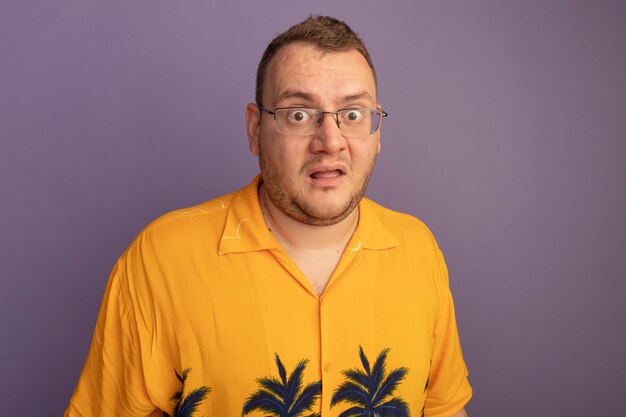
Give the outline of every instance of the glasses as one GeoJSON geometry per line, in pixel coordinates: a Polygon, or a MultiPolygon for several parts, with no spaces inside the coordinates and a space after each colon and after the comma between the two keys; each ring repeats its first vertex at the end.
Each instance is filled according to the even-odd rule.
{"type": "Polygon", "coordinates": [[[318,109],[298,107],[277,108],[273,111],[268,110],[258,104],[258,106],[261,110],[273,116],[278,130],[281,134],[292,136],[309,136],[314,134],[319,130],[325,114],[333,115],[337,125],[345,137],[360,137],[376,133],[379,129],[382,123],[382,118],[387,116],[388,113],[379,109],[357,108],[348,108],[339,110],[335,112],[323,111],[318,109]]]}

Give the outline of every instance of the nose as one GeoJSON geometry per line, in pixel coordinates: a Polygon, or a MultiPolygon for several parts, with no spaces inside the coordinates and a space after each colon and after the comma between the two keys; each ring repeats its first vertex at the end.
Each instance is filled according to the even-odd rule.
{"type": "Polygon", "coordinates": [[[337,114],[329,113],[324,113],[322,117],[319,127],[311,142],[312,153],[317,153],[321,152],[328,153],[336,153],[346,148],[347,144],[346,140],[339,127],[339,123],[337,114]]]}

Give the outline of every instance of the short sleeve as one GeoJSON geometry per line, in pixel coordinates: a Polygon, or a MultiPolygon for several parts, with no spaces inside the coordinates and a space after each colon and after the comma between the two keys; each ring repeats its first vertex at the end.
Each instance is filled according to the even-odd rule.
{"type": "Polygon", "coordinates": [[[472,389],[468,381],[468,372],[463,357],[457,327],[452,296],[449,287],[447,269],[441,253],[437,248],[439,268],[441,275],[438,287],[439,295],[439,310],[435,331],[432,350],[432,361],[426,398],[425,411],[425,417],[448,417],[462,409],[472,396],[472,389]]]}
{"type": "Polygon", "coordinates": [[[107,416],[131,417],[156,415],[154,406],[149,399],[143,378],[141,352],[133,311],[129,306],[127,289],[124,278],[120,272],[118,263],[111,273],[100,309],[89,353],[85,363],[77,385],[64,416],[68,417],[107,416]]]}

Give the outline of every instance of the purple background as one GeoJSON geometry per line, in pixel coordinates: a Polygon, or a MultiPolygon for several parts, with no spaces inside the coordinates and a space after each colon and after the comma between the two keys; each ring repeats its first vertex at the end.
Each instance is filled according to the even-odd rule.
{"type": "Polygon", "coordinates": [[[476,396],[468,408],[471,416],[610,416],[626,414],[626,325],[626,66],[626,3],[619,1],[332,1],[310,2],[278,1],[234,2],[184,1],[46,1],[4,0],[0,5],[0,332],[0,401],[3,416],[50,416],[62,414],[83,365],[109,270],[131,239],[148,221],[167,211],[203,201],[246,185],[257,171],[257,160],[248,153],[244,127],[244,107],[253,97],[255,68],[264,47],[274,35],[311,13],[331,14],[346,20],[366,40],[380,76],[380,100],[391,115],[383,125],[383,149],[368,195],[383,204],[418,216],[431,227],[445,253],[450,271],[462,341],[476,396]]]}

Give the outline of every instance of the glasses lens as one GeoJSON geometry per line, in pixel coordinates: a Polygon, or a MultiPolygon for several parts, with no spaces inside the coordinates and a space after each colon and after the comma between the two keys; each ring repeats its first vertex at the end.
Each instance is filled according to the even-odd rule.
{"type": "Polygon", "coordinates": [[[305,136],[313,134],[317,131],[318,125],[318,120],[320,119],[321,115],[320,111],[314,109],[300,108],[286,108],[284,109],[277,109],[275,112],[275,118],[278,129],[281,133],[288,135],[305,136]]]}
{"type": "Polygon", "coordinates": [[[369,110],[370,114],[370,120],[369,133],[372,134],[376,133],[380,127],[381,126],[382,118],[380,111],[374,110],[369,110]]]}
{"type": "Polygon", "coordinates": [[[377,110],[371,109],[356,108],[352,109],[346,109],[339,112],[340,123],[341,121],[340,127],[344,135],[353,137],[360,136],[364,136],[375,133],[379,129],[381,122],[381,113],[377,110]]]}

